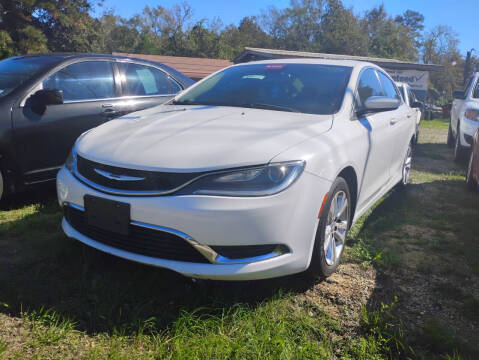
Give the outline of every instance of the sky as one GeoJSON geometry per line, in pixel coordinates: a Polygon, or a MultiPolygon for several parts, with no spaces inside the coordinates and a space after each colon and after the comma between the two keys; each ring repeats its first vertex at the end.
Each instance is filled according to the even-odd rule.
{"type": "MultiPolygon", "coordinates": [[[[476,48],[479,55],[479,38],[477,34],[478,9],[479,7],[478,0],[358,0],[342,0],[347,7],[353,7],[354,13],[362,15],[367,10],[383,3],[388,13],[393,16],[400,14],[409,9],[417,11],[423,14],[425,18],[425,26],[426,30],[440,24],[448,25],[458,34],[460,41],[459,47],[463,55],[472,48],[476,48]]],[[[283,8],[288,6],[290,0],[188,0],[194,11],[193,16],[195,20],[206,18],[211,19],[218,16],[225,25],[232,23],[237,25],[243,17],[260,14],[261,10],[271,6],[283,8]]],[[[169,7],[183,0],[163,0],[159,1],[145,0],[104,0],[104,7],[96,9],[96,15],[100,16],[104,9],[112,9],[120,16],[129,17],[142,11],[145,6],[153,7],[159,5],[169,7]]]]}

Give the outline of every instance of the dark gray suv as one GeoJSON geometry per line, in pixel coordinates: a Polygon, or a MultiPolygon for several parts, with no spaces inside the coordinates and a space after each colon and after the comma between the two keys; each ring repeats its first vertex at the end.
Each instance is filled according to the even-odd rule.
{"type": "Polygon", "coordinates": [[[137,59],[106,55],[84,54],[54,54],[50,55],[34,55],[13,57],[0,62],[0,198],[9,193],[13,193],[32,185],[54,180],[57,171],[65,160],[76,138],[82,133],[107,121],[122,115],[161,104],[170,99],[176,94],[194,83],[190,78],[163,64],[137,59]]]}

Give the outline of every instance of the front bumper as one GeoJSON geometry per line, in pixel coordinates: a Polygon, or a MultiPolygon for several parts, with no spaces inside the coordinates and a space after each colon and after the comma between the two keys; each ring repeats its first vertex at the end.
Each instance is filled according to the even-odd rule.
{"type": "Polygon", "coordinates": [[[193,196],[128,197],[111,195],[99,192],[79,181],[66,169],[62,167],[57,178],[57,188],[60,205],[71,204],[80,208],[84,206],[83,199],[86,194],[129,203],[131,208],[131,221],[174,230],[191,240],[190,244],[206,251],[201,253],[208,259],[208,263],[200,263],[170,260],[147,256],[110,246],[83,235],[64,219],[61,225],[67,235],[99,250],[130,260],[150,265],[167,268],[191,277],[230,280],[244,280],[276,277],[304,271],[309,265],[318,221],[317,216],[322,198],[332,184],[305,171],[289,189],[273,196],[254,198],[240,198],[209,196],[193,196]],[[280,244],[289,251],[256,258],[249,258],[231,262],[216,256],[217,262],[214,255],[208,256],[207,251],[216,246],[246,246],[280,244]]]}

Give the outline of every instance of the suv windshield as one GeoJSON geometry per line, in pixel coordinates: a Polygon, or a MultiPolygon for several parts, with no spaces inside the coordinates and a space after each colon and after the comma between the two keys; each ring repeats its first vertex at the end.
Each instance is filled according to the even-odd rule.
{"type": "Polygon", "coordinates": [[[29,79],[60,60],[60,57],[50,56],[37,56],[33,57],[15,57],[0,61],[0,97],[6,96],[22,84],[29,79]]]}
{"type": "Polygon", "coordinates": [[[288,64],[272,63],[270,64],[255,64],[230,67],[212,76],[176,99],[172,104],[191,105],[208,105],[245,107],[315,114],[332,114],[338,111],[342,102],[352,69],[351,67],[313,64],[288,64]]]}

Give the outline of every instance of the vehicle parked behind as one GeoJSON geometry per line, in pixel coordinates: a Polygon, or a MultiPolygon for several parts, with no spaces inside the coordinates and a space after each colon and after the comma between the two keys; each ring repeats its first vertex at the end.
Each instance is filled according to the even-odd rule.
{"type": "Polygon", "coordinates": [[[411,109],[409,116],[415,119],[416,125],[416,136],[415,138],[417,142],[419,135],[419,127],[421,119],[422,114],[421,109],[423,107],[423,103],[417,100],[416,97],[409,84],[400,82],[395,82],[400,91],[404,101],[411,109]]]}
{"type": "Polygon", "coordinates": [[[471,149],[469,157],[468,166],[466,176],[466,181],[467,187],[471,190],[477,190],[479,182],[479,128],[472,138],[472,142],[471,149]]]}
{"type": "Polygon", "coordinates": [[[467,81],[463,90],[457,90],[453,92],[454,99],[451,111],[451,115],[447,142],[450,147],[454,147],[454,158],[456,162],[462,162],[469,153],[471,147],[473,135],[479,127],[479,73],[475,72],[467,81]]]}
{"type": "Polygon", "coordinates": [[[58,170],[64,162],[75,141],[80,134],[107,121],[134,111],[145,109],[168,101],[177,93],[195,82],[172,68],[159,63],[108,55],[80,54],[53,54],[51,55],[33,55],[13,57],[0,62],[0,199],[7,193],[13,193],[36,184],[54,180],[58,170]]]}
{"type": "Polygon", "coordinates": [[[239,280],[269,278],[307,271],[313,276],[328,276],[334,272],[341,260],[349,228],[388,191],[398,184],[402,187],[408,184],[416,124],[392,79],[382,68],[366,62],[317,59],[289,59],[247,63],[229,67],[206,78],[179,95],[170,103],[101,125],[80,137],[57,177],[58,200],[64,211],[62,226],[68,236],[107,253],[137,262],[170,269],[191,277],[228,280],[239,280]]]}

